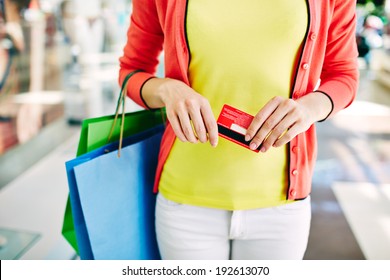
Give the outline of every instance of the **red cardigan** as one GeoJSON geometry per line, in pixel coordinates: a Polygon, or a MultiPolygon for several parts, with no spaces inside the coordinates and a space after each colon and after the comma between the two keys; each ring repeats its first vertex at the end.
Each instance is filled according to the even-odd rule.
{"type": "MultiPolygon", "coordinates": [[[[333,106],[331,116],[349,105],[354,99],[356,94],[358,81],[357,52],[355,37],[355,15],[356,1],[348,0],[306,0],[309,8],[309,22],[301,57],[297,62],[295,78],[291,92],[291,98],[296,99],[315,90],[323,92],[331,99],[333,106]]],[[[165,62],[165,73],[166,77],[180,80],[189,85],[188,75],[189,53],[185,33],[185,20],[187,4],[187,0],[133,0],[133,10],[130,27],[128,33],[128,39],[123,55],[120,59],[120,72],[119,79],[120,85],[127,74],[138,69],[142,71],[132,76],[128,88],[128,96],[141,106],[147,107],[140,94],[143,84],[154,75],[157,67],[159,54],[164,48],[165,62]]],[[[289,172],[288,190],[285,197],[291,200],[302,199],[310,195],[312,175],[317,153],[315,128],[313,124],[307,131],[296,136],[288,145],[289,172]]],[[[169,123],[162,140],[155,183],[155,192],[157,189],[162,169],[175,139],[175,135],[169,123]]]]}

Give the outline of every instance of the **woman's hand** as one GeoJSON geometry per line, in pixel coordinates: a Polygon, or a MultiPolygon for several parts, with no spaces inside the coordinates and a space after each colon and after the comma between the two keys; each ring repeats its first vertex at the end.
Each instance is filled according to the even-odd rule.
{"type": "Polygon", "coordinates": [[[265,152],[271,147],[279,147],[289,142],[297,135],[305,131],[314,123],[327,117],[332,109],[332,104],[329,98],[324,94],[320,92],[315,92],[304,96],[297,100],[288,99],[278,96],[269,101],[256,115],[247,131],[246,137],[246,141],[250,141],[250,147],[253,151],[261,145],[260,151],[265,152]]]}
{"type": "Polygon", "coordinates": [[[199,141],[202,143],[209,141],[213,147],[217,146],[218,140],[218,131],[217,124],[208,100],[181,81],[173,79],[163,79],[155,78],[148,81],[143,88],[143,97],[150,107],[166,107],[167,117],[176,135],[181,141],[195,143],[199,141]]]}

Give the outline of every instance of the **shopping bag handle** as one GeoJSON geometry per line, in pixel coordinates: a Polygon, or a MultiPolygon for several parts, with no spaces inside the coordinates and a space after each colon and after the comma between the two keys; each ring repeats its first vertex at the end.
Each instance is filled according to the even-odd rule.
{"type": "Polygon", "coordinates": [[[139,72],[141,72],[141,70],[135,70],[127,75],[124,80],[121,89],[118,99],[117,105],[116,108],[114,120],[108,137],[108,142],[110,141],[119,115],[119,111],[122,106],[121,118],[120,135],[119,141],[118,156],[119,158],[120,156],[120,152],[122,147],[123,135],[124,128],[125,110],[125,104],[127,92],[127,86],[130,79],[133,75],[139,72]]]}

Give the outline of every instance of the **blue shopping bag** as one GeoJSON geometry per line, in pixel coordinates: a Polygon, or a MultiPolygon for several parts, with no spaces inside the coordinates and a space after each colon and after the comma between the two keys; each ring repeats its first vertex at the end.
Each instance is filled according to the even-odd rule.
{"type": "Polygon", "coordinates": [[[77,158],[76,159],[69,161],[65,163],[68,182],[69,192],[69,200],[71,207],[72,205],[71,211],[73,220],[73,224],[77,242],[78,252],[80,258],[86,260],[90,260],[94,259],[92,251],[88,233],[82,209],[76,180],[73,167],[87,161],[89,159],[85,158],[84,160],[77,158]]]}
{"type": "Polygon", "coordinates": [[[109,144],[66,162],[70,199],[80,257],[82,259],[111,259],[120,260],[124,259],[135,260],[160,259],[155,233],[154,216],[156,194],[152,193],[160,144],[164,126],[159,126],[123,139],[120,158],[117,153],[118,143],[109,144]]]}

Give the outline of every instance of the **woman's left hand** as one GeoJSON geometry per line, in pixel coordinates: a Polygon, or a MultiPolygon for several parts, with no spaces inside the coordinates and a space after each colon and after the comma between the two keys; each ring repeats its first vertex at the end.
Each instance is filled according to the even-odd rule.
{"type": "Polygon", "coordinates": [[[297,135],[307,130],[315,122],[327,117],[332,108],[331,100],[324,94],[320,92],[313,92],[297,100],[289,99],[277,96],[272,99],[257,113],[247,131],[246,136],[246,141],[250,141],[250,147],[253,151],[261,145],[260,151],[265,152],[272,147],[279,147],[289,142],[297,135]]]}

